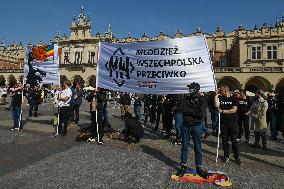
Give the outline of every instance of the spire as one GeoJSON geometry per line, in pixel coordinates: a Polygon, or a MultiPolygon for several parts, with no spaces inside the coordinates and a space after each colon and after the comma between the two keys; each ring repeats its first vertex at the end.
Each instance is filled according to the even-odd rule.
{"type": "Polygon", "coordinates": [[[4,39],[2,39],[0,45],[1,46],[5,46],[4,41],[4,39]]]}
{"type": "Polygon", "coordinates": [[[195,32],[200,33],[201,33],[201,28],[199,27],[197,27],[197,31],[195,32]]]}
{"type": "Polygon", "coordinates": [[[91,22],[91,14],[90,11],[87,18],[87,22],[91,22]]]}
{"type": "Polygon", "coordinates": [[[84,12],[84,8],[82,4],[81,9],[81,13],[83,16],[84,12]]]}
{"type": "Polygon", "coordinates": [[[111,33],[111,24],[109,23],[107,28],[107,32],[111,33]]]}
{"type": "Polygon", "coordinates": [[[4,39],[2,39],[0,45],[0,50],[4,50],[5,48],[4,39]]]}
{"type": "Polygon", "coordinates": [[[219,25],[216,30],[216,32],[222,32],[222,29],[219,25]]]}

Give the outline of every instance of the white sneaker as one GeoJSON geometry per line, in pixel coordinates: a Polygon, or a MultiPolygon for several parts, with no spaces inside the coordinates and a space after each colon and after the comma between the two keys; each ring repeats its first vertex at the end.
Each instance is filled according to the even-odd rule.
{"type": "Polygon", "coordinates": [[[96,138],[90,138],[86,141],[91,142],[96,142],[97,141],[96,138]]]}
{"type": "Polygon", "coordinates": [[[103,145],[103,141],[98,141],[98,143],[97,141],[98,145],[103,145]]]}

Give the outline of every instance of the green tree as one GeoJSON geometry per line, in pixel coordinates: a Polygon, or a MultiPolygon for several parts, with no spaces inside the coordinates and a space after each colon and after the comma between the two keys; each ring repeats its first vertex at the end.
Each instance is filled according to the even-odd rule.
{"type": "Polygon", "coordinates": [[[15,77],[13,76],[15,75],[10,74],[12,75],[9,75],[8,79],[8,83],[9,87],[14,87],[16,85],[17,81],[15,77]]]}
{"type": "Polygon", "coordinates": [[[19,81],[23,83],[23,77],[25,76],[21,75],[20,75],[18,79],[19,81]]]}
{"type": "Polygon", "coordinates": [[[84,81],[83,78],[79,75],[75,75],[73,81],[74,83],[82,85],[83,83],[84,85],[84,81]]]}
{"type": "Polygon", "coordinates": [[[0,86],[6,85],[5,84],[6,81],[4,76],[2,75],[0,75],[0,86]]]}
{"type": "Polygon", "coordinates": [[[96,76],[95,75],[91,75],[89,79],[89,85],[93,87],[96,87],[96,76]]]}
{"type": "Polygon", "coordinates": [[[65,81],[69,79],[64,75],[60,75],[60,81],[61,87],[62,87],[65,81]]]}

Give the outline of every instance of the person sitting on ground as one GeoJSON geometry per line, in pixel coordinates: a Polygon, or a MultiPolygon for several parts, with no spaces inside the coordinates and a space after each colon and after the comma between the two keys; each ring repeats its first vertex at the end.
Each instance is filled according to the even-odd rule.
{"type": "Polygon", "coordinates": [[[139,142],[144,133],[144,130],[141,124],[137,119],[133,118],[131,112],[130,114],[129,112],[125,114],[125,129],[121,132],[124,134],[125,138],[128,142],[129,143],[133,143],[131,142],[137,143],[139,142]]]}

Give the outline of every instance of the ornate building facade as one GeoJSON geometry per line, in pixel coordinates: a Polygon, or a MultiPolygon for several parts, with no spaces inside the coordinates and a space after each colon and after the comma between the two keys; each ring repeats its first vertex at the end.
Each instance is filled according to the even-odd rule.
{"type": "MultiPolygon", "coordinates": [[[[164,32],[160,32],[158,36],[150,37],[145,33],[139,38],[132,37],[130,32],[126,38],[119,39],[114,36],[109,25],[104,33],[97,33],[93,36],[90,17],[86,17],[83,7],[78,17],[74,16],[71,26],[71,32],[70,36],[58,34],[50,43],[56,43],[59,45],[60,63],[60,71],[62,76],[62,80],[66,79],[80,81],[85,81],[85,84],[94,83],[96,75],[96,67],[98,60],[98,47],[99,41],[130,43],[169,39],[170,38],[177,38],[198,35],[205,35],[207,40],[210,51],[218,85],[227,84],[233,89],[246,89],[253,92],[257,89],[261,89],[265,91],[272,90],[278,90],[284,86],[284,16],[281,21],[277,21],[274,27],[269,27],[265,24],[260,28],[246,29],[242,26],[231,32],[226,33],[222,31],[221,27],[217,27],[216,32],[212,34],[205,33],[199,28],[193,33],[186,35],[179,31],[173,36],[166,35],[164,32]]],[[[22,67],[24,55],[24,48],[22,44],[5,47],[2,43],[0,47],[0,76],[3,75],[7,80],[9,75],[13,74],[17,78],[22,72],[22,67]]]]}

